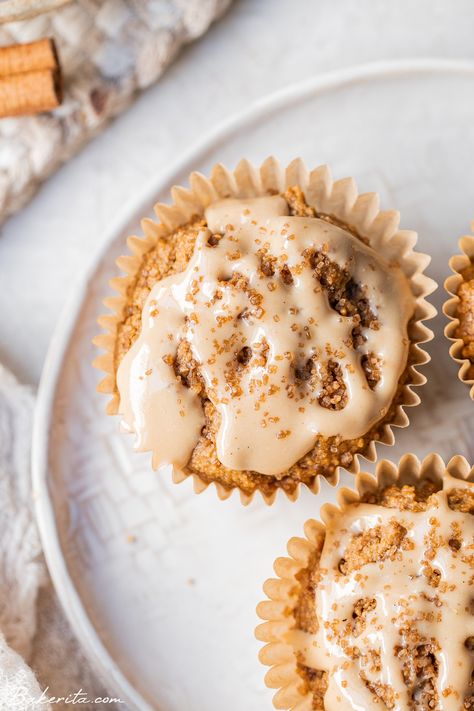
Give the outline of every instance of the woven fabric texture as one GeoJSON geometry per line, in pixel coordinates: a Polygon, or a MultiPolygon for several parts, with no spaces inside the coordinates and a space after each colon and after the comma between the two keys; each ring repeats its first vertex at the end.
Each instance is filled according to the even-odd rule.
{"type": "Polygon", "coordinates": [[[73,0],[70,4],[50,13],[31,19],[0,26],[0,46],[28,42],[44,37],[54,37],[57,43],[65,81],[65,100],[61,107],[49,114],[0,120],[0,222],[26,204],[42,181],[104,127],[110,119],[126,108],[136,94],[156,81],[183,45],[201,36],[213,21],[225,11],[232,0],[73,0]]]}

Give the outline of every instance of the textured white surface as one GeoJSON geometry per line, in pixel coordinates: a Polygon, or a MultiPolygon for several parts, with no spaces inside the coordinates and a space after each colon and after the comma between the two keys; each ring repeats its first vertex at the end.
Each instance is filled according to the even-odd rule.
{"type": "MultiPolygon", "coordinates": [[[[130,110],[49,181],[30,205],[2,228],[0,239],[0,310],[3,318],[0,333],[0,359],[13,369],[22,380],[37,384],[52,331],[64,300],[102,240],[108,226],[123,203],[141,191],[151,177],[163,171],[169,162],[221,119],[245,107],[252,100],[299,79],[319,74],[324,70],[377,59],[416,56],[474,57],[471,0],[401,0],[397,2],[365,0],[238,0],[225,17],[211,29],[203,41],[188,48],[157,85],[146,92],[130,110]]],[[[473,216],[470,209],[467,214],[460,213],[449,226],[452,235],[464,232],[473,216]]],[[[314,135],[315,144],[324,144],[324,137],[314,135]]],[[[349,173],[357,170],[348,156],[349,173]]]]}
{"type": "MultiPolygon", "coordinates": [[[[151,707],[166,711],[260,711],[271,706],[271,692],[263,687],[263,670],[255,660],[259,645],[254,638],[255,610],[263,580],[271,574],[271,564],[291,535],[300,533],[305,518],[317,515],[321,503],[335,496],[326,484],[318,498],[305,490],[296,504],[280,497],[272,508],[256,500],[245,510],[235,495],[225,502],[218,501],[212,487],[199,497],[193,493],[190,480],[180,486],[172,485],[169,472],[151,473],[148,455],[133,455],[130,439],[119,433],[117,419],[103,415],[104,397],[94,391],[100,376],[89,366],[95,352],[91,342],[109,277],[118,274],[113,259],[123,251],[124,239],[137,221],[131,213],[93,273],[85,291],[73,302],[54,343],[40,397],[34,455],[39,514],[48,562],[58,589],[80,635],[109,677],[114,670],[111,658],[151,707]]],[[[307,88],[287,96],[288,101],[267,105],[267,110],[209,146],[168,179],[183,184],[191,167],[207,172],[218,158],[232,167],[243,154],[259,162],[278,145],[283,163],[301,153],[311,167],[330,160],[336,178],[354,172],[360,191],[378,190],[384,209],[395,206],[402,211],[402,226],[419,230],[419,250],[434,255],[429,273],[442,282],[456,241],[450,234],[459,214],[471,210],[471,186],[474,182],[472,111],[474,68],[473,62],[456,72],[451,65],[438,72],[426,65],[410,73],[405,65],[398,70],[366,71],[358,79],[338,80],[329,89],[307,88]],[[316,143],[312,136],[324,136],[324,143],[316,143]],[[452,180],[459,171],[464,180],[452,180]]],[[[407,450],[422,456],[435,449],[446,459],[455,454],[474,457],[472,407],[466,388],[459,382],[442,331],[443,317],[430,324],[438,334],[429,347],[434,359],[424,371],[430,382],[419,390],[423,403],[409,414],[412,426],[397,432],[395,448],[378,447],[378,454],[396,460],[407,450]]],[[[156,184],[155,200],[165,198],[170,184],[156,184]]],[[[135,216],[147,214],[149,204],[135,204],[135,216]]],[[[444,297],[441,289],[432,299],[439,305],[444,297]]]]}

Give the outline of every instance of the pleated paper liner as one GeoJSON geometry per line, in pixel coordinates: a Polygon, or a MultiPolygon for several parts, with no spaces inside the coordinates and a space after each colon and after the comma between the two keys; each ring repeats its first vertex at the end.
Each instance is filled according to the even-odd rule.
{"type": "MultiPolygon", "coordinates": [[[[450,297],[443,306],[443,312],[448,317],[449,321],[445,328],[445,334],[451,343],[449,352],[454,361],[459,365],[458,378],[469,387],[470,398],[474,400],[474,378],[471,374],[474,370],[474,364],[462,354],[464,344],[463,339],[456,336],[456,331],[459,325],[457,313],[460,300],[456,293],[463,282],[462,272],[474,261],[474,236],[468,235],[462,237],[459,241],[460,254],[453,256],[449,261],[450,268],[454,273],[446,279],[444,286],[450,297]]],[[[474,221],[471,226],[474,232],[474,221]]]]}
{"type": "Polygon", "coordinates": [[[383,459],[377,465],[375,475],[362,472],[357,475],[354,490],[343,488],[338,492],[338,505],[324,504],[320,511],[320,520],[309,519],[304,525],[304,538],[295,537],[290,539],[287,546],[289,557],[276,558],[274,569],[277,577],[267,580],[262,587],[267,598],[258,605],[257,614],[264,622],[257,627],[255,633],[258,640],[265,643],[258,656],[262,664],[271,667],[265,677],[266,687],[277,690],[273,698],[274,708],[289,711],[313,711],[313,695],[304,678],[298,670],[296,652],[290,641],[292,632],[296,629],[294,613],[301,590],[301,584],[297,576],[308,567],[311,557],[320,551],[325,538],[325,526],[336,517],[343,514],[345,507],[358,502],[364,494],[378,491],[392,485],[416,484],[425,479],[439,484],[447,473],[458,479],[474,482],[474,470],[463,456],[454,456],[446,466],[440,455],[430,454],[421,462],[414,454],[405,454],[397,465],[383,459]]]}
{"type": "MultiPolygon", "coordinates": [[[[425,299],[436,287],[436,283],[425,275],[424,271],[430,260],[429,256],[413,251],[418,236],[413,230],[399,230],[399,213],[393,210],[379,211],[379,196],[374,193],[358,194],[354,178],[333,181],[328,166],[321,166],[309,172],[302,159],[295,159],[284,169],[274,157],[270,157],[257,169],[246,160],[241,160],[233,173],[220,164],[214,166],[209,179],[196,171],[189,176],[189,189],[177,185],[171,189],[172,205],[157,203],[154,210],[158,220],[144,219],[141,224],[144,233],[141,237],[133,236],[127,240],[130,253],[117,259],[117,265],[126,275],[111,279],[110,286],[115,294],[103,302],[111,311],[99,319],[99,323],[106,331],[93,340],[106,352],[97,358],[94,364],[106,374],[99,386],[100,391],[111,396],[107,411],[114,415],[118,413],[119,397],[116,385],[116,368],[115,351],[117,332],[127,305],[127,296],[139,273],[144,255],[155,246],[158,239],[171,236],[176,229],[203,215],[206,208],[215,201],[227,197],[248,198],[283,192],[290,186],[300,186],[308,204],[316,209],[319,214],[330,216],[366,240],[372,248],[386,257],[397,261],[409,280],[415,300],[415,310],[409,325],[410,346],[405,381],[400,390],[398,403],[394,409],[393,417],[381,426],[376,440],[368,441],[363,451],[355,455],[347,470],[355,474],[360,470],[358,457],[362,456],[371,461],[376,461],[375,441],[393,445],[394,437],[391,427],[405,427],[410,423],[404,408],[419,404],[420,399],[412,388],[426,383],[426,378],[417,371],[418,366],[425,364],[431,359],[421,346],[433,338],[433,332],[422,323],[435,315],[436,311],[425,299]]],[[[199,493],[210,485],[193,472],[174,468],[173,479],[177,484],[192,475],[195,492],[199,493]]],[[[220,499],[226,499],[235,487],[230,488],[214,481],[220,499]]],[[[319,490],[319,474],[315,474],[312,480],[305,485],[316,494],[319,490]]],[[[277,488],[270,494],[261,492],[264,499],[269,505],[273,502],[277,492],[277,488]]],[[[254,496],[240,490],[242,503],[248,504],[254,496]]],[[[329,481],[336,486],[339,479],[339,466],[329,481]]],[[[299,494],[300,483],[294,491],[286,495],[295,501],[299,494]]]]}

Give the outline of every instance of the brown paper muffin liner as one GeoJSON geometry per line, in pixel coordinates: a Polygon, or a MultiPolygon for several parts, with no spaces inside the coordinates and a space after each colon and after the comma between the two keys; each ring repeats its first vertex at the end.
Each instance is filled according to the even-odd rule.
{"type": "MultiPolygon", "coordinates": [[[[460,300],[456,293],[463,282],[462,272],[474,261],[474,236],[467,235],[460,238],[458,245],[462,253],[452,257],[449,261],[449,267],[454,273],[446,279],[444,286],[450,297],[443,306],[443,312],[448,317],[449,321],[445,328],[444,332],[451,344],[449,352],[454,361],[459,365],[458,378],[469,387],[470,398],[474,400],[474,379],[472,375],[474,364],[468,359],[462,356],[462,352],[464,344],[463,339],[456,336],[456,331],[459,325],[457,314],[460,300]]],[[[474,232],[474,221],[470,227],[474,232]]]]}
{"type": "MultiPolygon", "coordinates": [[[[170,235],[178,228],[203,215],[205,209],[214,201],[228,197],[247,198],[284,192],[289,186],[299,186],[305,195],[307,204],[315,208],[320,216],[328,216],[360,237],[389,260],[396,260],[408,278],[415,298],[415,310],[409,325],[410,346],[407,367],[392,418],[380,427],[378,439],[368,441],[363,451],[356,454],[347,470],[355,474],[360,470],[358,457],[362,456],[370,461],[376,461],[375,440],[390,445],[394,442],[392,427],[405,427],[410,423],[404,408],[419,404],[420,398],[411,388],[425,384],[426,378],[416,370],[421,365],[426,364],[431,358],[420,346],[433,338],[433,332],[422,323],[436,314],[434,307],[426,301],[426,297],[435,290],[437,284],[423,273],[431,258],[413,250],[418,234],[412,230],[399,230],[399,214],[396,210],[379,211],[379,196],[375,193],[358,194],[354,178],[349,178],[333,181],[329,168],[325,165],[309,171],[301,159],[295,159],[284,169],[274,157],[269,157],[258,169],[243,159],[232,173],[220,163],[214,166],[209,179],[197,172],[190,173],[188,189],[176,185],[171,189],[172,205],[157,203],[154,208],[158,220],[144,219],[141,224],[144,235],[129,237],[127,241],[130,253],[117,259],[117,265],[125,274],[109,281],[114,294],[103,302],[112,312],[99,318],[99,324],[107,331],[94,339],[94,343],[106,351],[93,364],[107,374],[98,387],[99,391],[112,396],[107,409],[108,414],[118,414],[119,396],[116,385],[116,360],[115,355],[117,331],[127,305],[127,294],[134,284],[145,254],[154,247],[158,239],[170,235]]],[[[210,484],[191,471],[173,468],[173,481],[178,483],[192,476],[196,493],[202,492],[210,484]]],[[[226,499],[236,487],[230,488],[214,481],[219,498],[226,499]]],[[[319,473],[306,486],[316,494],[319,490],[319,473]]],[[[266,503],[271,504],[277,494],[277,489],[270,494],[261,492],[266,503]]],[[[240,490],[242,504],[248,504],[254,496],[240,490]]],[[[298,499],[300,484],[291,493],[285,492],[292,501],[298,499]]],[[[329,481],[335,486],[339,481],[339,466],[329,481]]]]}
{"type": "Polygon", "coordinates": [[[387,460],[382,460],[377,464],[375,475],[362,472],[357,475],[354,490],[343,488],[338,492],[338,505],[324,504],[320,511],[320,520],[309,519],[304,525],[304,538],[295,537],[290,539],[287,546],[289,557],[276,558],[273,569],[278,577],[269,579],[264,583],[263,590],[268,599],[258,604],[256,613],[264,622],[258,625],[255,631],[256,638],[266,644],[258,654],[262,664],[271,667],[265,676],[266,687],[278,690],[273,698],[274,708],[289,711],[313,711],[313,695],[304,679],[298,671],[297,658],[293,647],[288,640],[288,635],[294,628],[294,610],[298,601],[301,585],[297,577],[308,565],[312,555],[320,550],[325,534],[325,525],[335,517],[341,515],[347,506],[358,502],[365,493],[373,493],[394,484],[402,485],[413,485],[424,479],[437,483],[441,482],[446,473],[460,480],[474,481],[474,470],[463,456],[455,456],[446,465],[438,454],[432,453],[421,462],[414,454],[406,454],[400,460],[398,466],[387,460]]]}

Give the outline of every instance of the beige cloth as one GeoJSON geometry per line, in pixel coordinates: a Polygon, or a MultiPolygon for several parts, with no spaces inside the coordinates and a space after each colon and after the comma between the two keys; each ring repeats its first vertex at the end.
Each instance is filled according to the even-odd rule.
{"type": "Polygon", "coordinates": [[[202,35],[213,21],[229,6],[231,0],[73,0],[69,5],[32,19],[0,26],[0,45],[28,42],[41,37],[53,36],[57,43],[65,80],[65,98],[63,106],[50,114],[0,120],[0,222],[27,202],[42,181],[105,126],[108,121],[122,111],[139,91],[155,82],[183,45],[202,35]]]}
{"type": "MultiPolygon", "coordinates": [[[[0,633],[0,708],[4,711],[11,709],[21,709],[21,711],[34,711],[38,704],[37,700],[41,699],[41,690],[33,672],[27,667],[20,655],[13,651],[7,644],[4,637],[0,633]]],[[[43,707],[48,710],[52,707],[48,704],[43,707]]]]}

